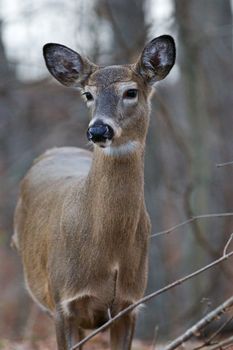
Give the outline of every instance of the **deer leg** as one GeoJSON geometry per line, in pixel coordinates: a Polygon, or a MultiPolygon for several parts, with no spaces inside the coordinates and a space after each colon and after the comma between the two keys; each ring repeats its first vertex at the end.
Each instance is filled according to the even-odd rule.
{"type": "MultiPolygon", "coordinates": [[[[82,328],[78,328],[78,340],[75,341],[75,343],[77,343],[83,339],[85,338],[85,334],[83,329],[82,328]]],[[[80,345],[79,350],[82,350],[83,348],[83,346],[81,346],[80,345]]]]}
{"type": "MultiPolygon", "coordinates": [[[[69,349],[73,348],[71,347],[78,343],[85,337],[84,330],[76,325],[73,321],[74,320],[70,320],[70,332],[68,342],[69,340],[68,346],[69,344],[69,349]]],[[[78,350],[82,350],[83,349],[83,345],[76,349],[78,350]]]]}
{"type": "MultiPolygon", "coordinates": [[[[56,312],[55,322],[56,334],[57,344],[58,350],[70,350],[73,346],[84,338],[84,330],[79,327],[77,327],[77,325],[75,321],[72,317],[66,318],[64,316],[61,311],[56,312]]],[[[82,346],[77,349],[82,350],[82,346]]]]}
{"type": "Polygon", "coordinates": [[[60,310],[56,312],[55,319],[56,338],[57,342],[57,346],[58,350],[69,350],[70,336],[71,332],[70,331],[69,326],[66,321],[64,316],[60,310]]]}
{"type": "Polygon", "coordinates": [[[136,319],[135,315],[131,313],[131,314],[126,315],[121,318],[112,325],[110,329],[111,345],[111,350],[130,350],[131,348],[135,325],[135,319],[136,319]]]}

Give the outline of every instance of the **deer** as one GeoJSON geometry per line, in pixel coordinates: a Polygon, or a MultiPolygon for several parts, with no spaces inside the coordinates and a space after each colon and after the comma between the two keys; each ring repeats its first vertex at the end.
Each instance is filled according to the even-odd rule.
{"type": "MultiPolygon", "coordinates": [[[[144,194],[144,158],[146,137],[149,124],[150,102],[156,82],[165,78],[172,68],[175,62],[176,51],[174,39],[168,35],[161,35],[146,44],[136,63],[123,65],[99,66],[70,48],[56,43],[48,43],[42,48],[46,66],[53,77],[66,86],[75,88],[80,91],[90,111],[91,116],[87,131],[87,139],[93,146],[93,152],[75,147],[61,147],[50,149],[37,158],[21,182],[19,198],[16,207],[14,218],[14,234],[12,240],[21,257],[26,287],[33,300],[54,319],[58,350],[69,350],[85,336],[85,330],[98,328],[122,310],[142,298],[147,284],[148,266],[148,250],[151,228],[150,219],[146,209],[144,194]]],[[[131,350],[137,312],[133,310],[110,325],[110,344],[112,350],[131,350]]]]}

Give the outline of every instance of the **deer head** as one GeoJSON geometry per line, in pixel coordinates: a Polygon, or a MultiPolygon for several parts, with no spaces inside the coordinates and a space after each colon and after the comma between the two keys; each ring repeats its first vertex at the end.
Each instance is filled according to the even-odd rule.
{"type": "Polygon", "coordinates": [[[133,148],[145,142],[146,131],[148,127],[150,103],[149,102],[153,86],[156,82],[165,78],[173,66],[175,61],[175,44],[173,38],[167,35],[163,35],[152,40],[145,47],[137,62],[129,65],[109,66],[104,67],[95,65],[86,58],[83,57],[78,53],[60,44],[48,44],[44,46],[44,55],[47,67],[51,74],[62,84],[80,89],[82,95],[91,111],[92,116],[87,133],[88,140],[100,147],[107,153],[111,150],[118,149],[133,148]]]}

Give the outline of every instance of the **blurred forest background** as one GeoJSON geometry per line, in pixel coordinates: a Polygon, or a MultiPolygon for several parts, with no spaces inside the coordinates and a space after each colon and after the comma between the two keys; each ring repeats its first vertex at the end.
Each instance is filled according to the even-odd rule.
{"type": "MultiPolygon", "coordinates": [[[[29,298],[24,288],[20,259],[9,247],[12,230],[13,213],[20,181],[34,158],[50,147],[67,145],[86,147],[87,143],[85,133],[88,123],[88,113],[77,91],[60,86],[47,72],[42,57],[42,46],[47,42],[56,42],[64,44],[90,57],[92,61],[103,64],[127,63],[135,61],[148,40],[165,33],[175,36],[177,47],[177,64],[167,80],[158,84],[152,103],[151,123],[147,140],[145,175],[146,200],[153,226],[153,233],[166,229],[194,215],[233,212],[233,166],[216,167],[217,163],[233,161],[233,105],[232,4],[230,0],[64,0],[0,0],[0,240],[0,339],[19,339],[32,333],[38,337],[48,337],[53,331],[51,321],[39,311],[29,298]]],[[[137,326],[137,337],[149,340],[153,338],[155,326],[159,327],[158,334],[160,338],[170,339],[229,296],[233,288],[233,274],[232,259],[223,264],[151,301],[141,313],[137,326]]],[[[170,234],[152,238],[151,242],[148,293],[157,289],[219,257],[229,236],[233,231],[233,216],[202,219],[180,228],[170,234]]]]}

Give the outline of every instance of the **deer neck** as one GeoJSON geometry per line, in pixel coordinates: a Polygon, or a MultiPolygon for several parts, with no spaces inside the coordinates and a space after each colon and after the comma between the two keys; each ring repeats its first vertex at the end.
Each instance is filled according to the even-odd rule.
{"type": "Polygon", "coordinates": [[[103,235],[109,237],[112,235],[119,237],[120,233],[126,237],[132,231],[136,230],[144,200],[144,147],[140,145],[138,149],[123,155],[111,155],[107,154],[95,146],[92,165],[87,180],[87,191],[90,195],[91,206],[93,225],[94,230],[98,236],[103,235]]]}

